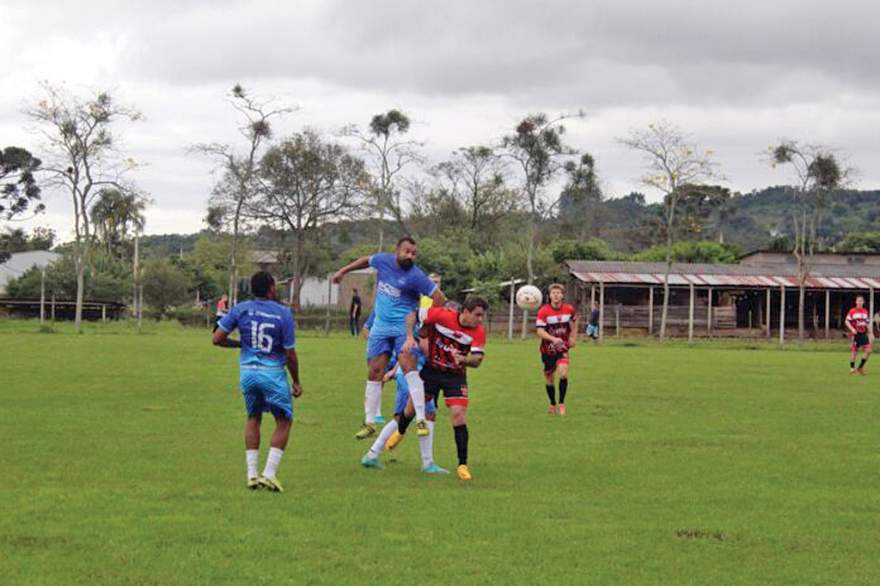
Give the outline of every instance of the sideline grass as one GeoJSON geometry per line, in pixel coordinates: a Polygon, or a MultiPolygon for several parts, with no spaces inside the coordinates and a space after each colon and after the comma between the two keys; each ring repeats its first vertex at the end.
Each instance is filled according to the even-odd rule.
{"type": "MultiPolygon", "coordinates": [[[[357,463],[367,445],[351,439],[359,421],[363,383],[363,341],[303,335],[299,345],[305,394],[298,403],[292,442],[279,472],[286,494],[250,493],[243,488],[242,413],[235,352],[211,348],[206,333],[160,324],[137,336],[124,324],[92,327],[80,337],[62,324],[55,335],[36,334],[33,322],[0,322],[0,503],[0,581],[5,584],[179,584],[436,583],[669,583],[776,584],[878,583],[880,508],[878,407],[880,368],[863,378],[848,378],[845,347],[838,353],[616,345],[579,347],[574,352],[568,418],[548,418],[534,342],[489,341],[486,365],[471,376],[472,485],[419,475],[417,443],[409,439],[401,446],[402,460],[381,472],[362,471],[357,463]]],[[[441,465],[454,466],[454,444],[445,414],[438,425],[435,456],[441,465]]],[[[386,415],[393,399],[390,387],[383,398],[386,415]]]]}

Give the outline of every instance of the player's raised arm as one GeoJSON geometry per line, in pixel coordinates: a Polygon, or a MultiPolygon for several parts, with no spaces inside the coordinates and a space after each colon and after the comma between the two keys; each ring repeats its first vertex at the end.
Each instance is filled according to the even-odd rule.
{"type": "Polygon", "coordinates": [[[331,279],[334,284],[339,284],[345,275],[349,272],[356,270],[364,269],[370,266],[370,256],[363,256],[336,271],[331,279]]]}

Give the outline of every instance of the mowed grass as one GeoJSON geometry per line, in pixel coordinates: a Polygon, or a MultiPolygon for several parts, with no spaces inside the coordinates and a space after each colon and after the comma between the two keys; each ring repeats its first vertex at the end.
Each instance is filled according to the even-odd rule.
{"type": "MultiPolygon", "coordinates": [[[[490,339],[485,366],[471,375],[471,482],[420,475],[416,438],[403,442],[400,461],[381,471],[363,471],[357,462],[368,446],[352,439],[361,417],[364,371],[363,340],[302,335],[298,344],[305,394],[297,403],[293,436],[279,473],[287,491],[282,495],[246,491],[236,352],[210,347],[207,332],[149,325],[141,336],[126,326],[91,327],[87,335],[37,334],[33,322],[0,323],[0,584],[533,584],[537,583],[680,584],[875,584],[880,582],[880,364],[864,378],[849,377],[845,345],[837,352],[671,346],[580,345],[573,353],[567,418],[548,417],[535,343],[490,339]]],[[[437,463],[454,469],[455,447],[443,408],[434,447],[437,463]]],[[[384,413],[389,414],[394,385],[384,392],[384,413]]],[[[264,422],[264,439],[273,427],[264,422]]]]}

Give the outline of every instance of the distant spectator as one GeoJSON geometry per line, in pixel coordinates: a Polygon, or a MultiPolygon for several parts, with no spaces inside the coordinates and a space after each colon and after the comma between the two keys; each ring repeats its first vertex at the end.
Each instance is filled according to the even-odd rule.
{"type": "Polygon", "coordinates": [[[586,332],[589,337],[595,341],[598,340],[599,334],[599,326],[600,312],[597,303],[592,303],[590,318],[587,325],[586,332]]]}
{"type": "Polygon", "coordinates": [[[357,289],[353,289],[353,294],[350,306],[350,331],[352,336],[357,336],[359,329],[359,323],[362,307],[362,302],[357,289]]]}
{"type": "Polygon", "coordinates": [[[228,296],[224,292],[221,296],[217,302],[216,307],[216,314],[215,323],[212,331],[216,331],[219,323],[221,319],[227,315],[229,310],[228,303],[228,296]]]}

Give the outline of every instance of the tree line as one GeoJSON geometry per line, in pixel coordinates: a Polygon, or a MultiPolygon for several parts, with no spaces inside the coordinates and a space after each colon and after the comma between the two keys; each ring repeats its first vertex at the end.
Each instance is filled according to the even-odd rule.
{"type": "MultiPolygon", "coordinates": [[[[456,149],[440,162],[426,160],[423,143],[411,137],[411,116],[398,108],[375,114],[364,126],[348,124],[330,133],[307,127],[284,136],[276,136],[277,121],[297,114],[297,107],[258,97],[238,84],[229,92],[230,124],[238,128],[240,139],[231,143],[204,142],[187,146],[186,153],[215,161],[217,172],[201,234],[182,240],[178,250],[155,237],[142,237],[150,197],[126,178],[137,165],[120,149],[117,134],[121,123],[142,120],[139,111],[117,103],[107,91],[81,97],[49,83],[43,85],[45,97],[26,111],[45,139],[39,159],[16,146],[0,151],[3,219],[42,211],[41,190],[66,193],[72,200],[74,241],[60,247],[66,258],[56,269],[75,273],[63,290],[78,300],[100,294],[131,299],[135,307],[141,294],[164,312],[187,297],[204,301],[224,291],[235,301],[242,275],[252,268],[252,250],[273,250],[292,281],[292,304],[298,308],[304,278],[330,273],[330,268],[358,254],[384,249],[402,233],[419,237],[421,263],[445,276],[449,290],[494,289],[500,281],[519,276],[539,285],[560,278],[563,259],[634,259],[665,262],[667,275],[673,261],[732,262],[744,249],[766,247],[789,250],[797,256],[802,283],[807,277],[814,252],[847,245],[839,233],[865,214],[849,213],[839,203],[865,194],[849,189],[851,172],[834,149],[786,139],[770,145],[760,163],[779,167],[781,186],[750,194],[731,193],[713,151],[698,144],[683,130],[665,120],[621,133],[620,143],[643,157],[641,183],[647,193],[661,196],[654,204],[641,192],[614,198],[603,192],[600,161],[568,139],[567,127],[585,118],[582,112],[525,115],[508,133],[456,149]],[[101,290],[99,274],[113,274],[119,286],[101,290]],[[145,261],[141,267],[136,252],[141,238],[145,261]],[[143,289],[156,281],[165,283],[151,294],[143,289]]],[[[852,246],[869,247],[874,244],[872,220],[856,226],[867,234],[852,246]]],[[[26,292],[24,276],[9,291],[26,292]]]]}

